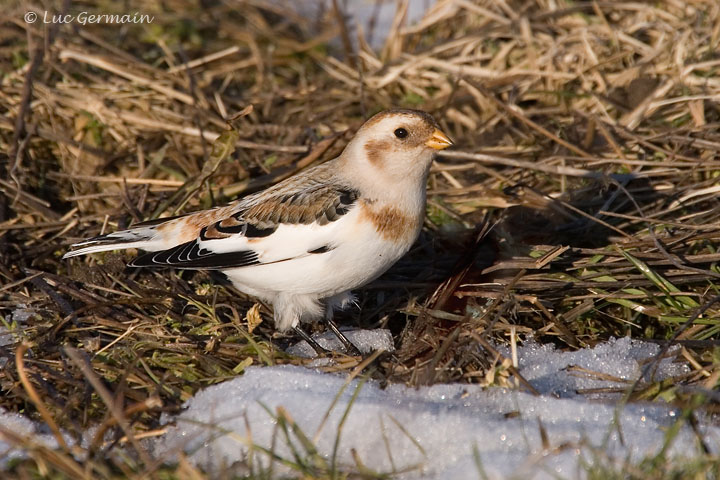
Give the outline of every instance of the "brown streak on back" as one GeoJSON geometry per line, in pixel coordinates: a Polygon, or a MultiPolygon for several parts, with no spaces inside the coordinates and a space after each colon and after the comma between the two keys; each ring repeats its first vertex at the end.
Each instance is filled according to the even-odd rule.
{"type": "Polygon", "coordinates": [[[288,223],[293,224],[309,224],[315,221],[319,221],[327,211],[337,205],[339,194],[337,188],[327,186],[305,196],[299,196],[291,199],[287,196],[271,197],[243,212],[243,219],[252,223],[266,222],[272,224],[288,223]]]}
{"type": "MultiPolygon", "coordinates": [[[[234,206],[228,204],[228,206],[190,214],[173,220],[168,221],[155,228],[161,233],[168,232],[178,232],[177,242],[178,244],[187,242],[196,239],[203,227],[209,226],[224,218],[232,212],[234,206]],[[178,225],[181,227],[175,230],[178,225]]],[[[214,238],[223,238],[227,236],[215,231],[216,235],[223,235],[214,238]]]]}

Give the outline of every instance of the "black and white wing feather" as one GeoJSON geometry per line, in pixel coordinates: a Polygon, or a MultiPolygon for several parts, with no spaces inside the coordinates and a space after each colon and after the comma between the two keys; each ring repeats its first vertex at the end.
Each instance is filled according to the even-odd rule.
{"type": "Polygon", "coordinates": [[[140,267],[171,267],[187,269],[224,269],[278,262],[331,250],[336,224],[357,204],[359,193],[348,186],[328,181],[326,170],[317,167],[317,175],[299,179],[294,177],[269,189],[226,206],[178,217],[162,222],[153,221],[138,225],[131,229],[87,240],[75,245],[85,247],[68,253],[67,257],[102,251],[127,248],[138,248],[148,251],[132,261],[129,265],[140,267]]]}

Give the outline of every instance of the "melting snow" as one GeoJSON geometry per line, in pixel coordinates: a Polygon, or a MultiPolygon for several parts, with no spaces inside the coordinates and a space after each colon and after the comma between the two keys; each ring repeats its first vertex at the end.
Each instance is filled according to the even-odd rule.
{"type": "MultiPolygon", "coordinates": [[[[251,463],[256,472],[269,464],[264,448],[292,461],[293,456],[286,437],[278,431],[277,412],[286,411],[329,464],[335,444],[339,439],[336,466],[356,468],[356,461],[379,473],[397,473],[396,478],[477,478],[484,474],[489,478],[584,478],[586,466],[598,460],[621,463],[627,459],[636,461],[658,452],[666,441],[666,430],[678,420],[679,411],[658,403],[618,406],[619,394],[580,395],[578,389],[623,388],[640,375],[644,365],[660,351],[658,345],[622,338],[588,349],[565,353],[531,341],[518,349],[521,374],[542,394],[537,396],[518,390],[462,384],[438,385],[416,389],[394,384],[384,389],[374,382],[347,381],[345,376],[295,366],[249,367],[241,377],[204,389],[187,402],[183,414],[163,419],[169,424],[166,436],[145,443],[156,457],[173,463],[181,450],[196,465],[210,472],[243,474],[251,463]],[[605,374],[601,379],[587,371],[605,374]]],[[[0,412],[0,430],[12,431],[52,448],[58,446],[46,428],[20,415],[0,412]]],[[[691,458],[701,453],[695,433],[683,426],[670,446],[669,455],[691,458]]],[[[350,335],[362,350],[388,346],[388,332],[380,330],[350,335]]],[[[714,453],[720,453],[720,429],[701,416],[700,434],[714,453]]],[[[657,367],[656,380],[684,374],[689,368],[666,357],[657,367]]],[[[4,461],[24,454],[0,440],[0,451],[7,452],[4,461]]],[[[276,475],[293,473],[277,462],[272,466],[276,475]]],[[[289,434],[294,449],[304,451],[296,436],[289,434]]]]}
{"type": "MultiPolygon", "coordinates": [[[[171,422],[167,435],[155,443],[155,455],[171,460],[183,449],[193,463],[212,472],[235,467],[238,474],[245,472],[241,463],[251,458],[255,467],[268,464],[268,456],[256,447],[267,448],[286,458],[293,459],[285,437],[277,431],[276,417],[279,407],[285,410],[329,462],[338,435],[337,465],[355,466],[355,458],[379,473],[403,472],[397,478],[478,478],[480,468],[491,478],[503,478],[512,474],[522,478],[583,477],[583,463],[592,463],[599,454],[621,462],[628,458],[637,460],[657,452],[666,440],[665,430],[677,420],[678,411],[658,404],[630,404],[618,411],[617,396],[591,399],[575,392],[580,389],[628,385],[569,372],[568,367],[573,365],[631,381],[641,373],[641,362],[658,353],[659,346],[623,338],[589,349],[566,353],[531,342],[519,349],[520,371],[543,395],[535,396],[521,391],[461,384],[441,385],[416,389],[394,384],[383,390],[376,383],[353,381],[343,390],[346,378],[296,366],[250,367],[242,377],[206,389],[187,402],[185,411],[171,422]],[[544,449],[540,430],[546,431],[550,449],[544,449]],[[616,417],[624,440],[613,425],[616,417]],[[343,414],[350,409],[343,426],[339,427],[343,414]]],[[[700,453],[695,435],[684,427],[671,445],[670,454],[691,457],[700,453]]],[[[664,359],[655,374],[658,379],[686,372],[687,367],[664,359]]],[[[720,429],[706,424],[701,429],[706,443],[716,452],[720,452],[720,429]]],[[[295,448],[303,450],[296,438],[290,436],[295,448]]],[[[282,466],[275,464],[274,472],[283,473],[282,466]]]]}
{"type": "MultiPolygon", "coordinates": [[[[393,339],[390,331],[385,329],[368,330],[358,329],[353,330],[342,330],[342,333],[364,354],[372,353],[373,351],[380,350],[387,352],[394,352],[394,348],[393,339]]],[[[344,347],[338,338],[331,332],[327,331],[322,333],[313,335],[313,339],[322,347],[328,350],[337,352],[344,351],[344,347]]],[[[317,357],[317,355],[313,348],[304,340],[288,348],[287,352],[293,355],[309,358],[317,357]]]]}

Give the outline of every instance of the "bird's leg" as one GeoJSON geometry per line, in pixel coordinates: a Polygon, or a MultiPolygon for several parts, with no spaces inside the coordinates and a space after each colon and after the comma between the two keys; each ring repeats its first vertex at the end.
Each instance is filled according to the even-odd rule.
{"type": "Polygon", "coordinates": [[[315,351],[319,355],[323,355],[331,352],[320,345],[307,333],[303,329],[298,326],[293,327],[296,334],[308,343],[315,351]]]}
{"type": "Polygon", "coordinates": [[[352,344],[349,340],[339,329],[330,316],[326,316],[325,321],[330,329],[337,337],[345,347],[346,351],[349,355],[358,356],[362,356],[362,354],[356,346],[352,344]]]}
{"type": "Polygon", "coordinates": [[[345,347],[347,353],[351,355],[361,355],[361,353],[339,329],[333,320],[333,312],[335,307],[344,308],[347,304],[355,302],[355,297],[348,292],[345,292],[328,298],[326,302],[325,321],[329,328],[337,337],[345,347]]]}
{"type": "Polygon", "coordinates": [[[301,321],[302,311],[298,307],[296,299],[292,295],[280,294],[273,299],[274,317],[274,322],[277,329],[281,331],[288,330],[292,328],[297,335],[308,343],[315,351],[319,355],[323,355],[330,352],[321,346],[307,333],[299,326],[301,321]]]}

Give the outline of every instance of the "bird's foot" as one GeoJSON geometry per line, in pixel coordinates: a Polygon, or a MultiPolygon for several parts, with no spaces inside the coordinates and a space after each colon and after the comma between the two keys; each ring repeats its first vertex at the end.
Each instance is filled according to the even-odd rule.
{"type": "Polygon", "coordinates": [[[362,354],[356,346],[339,330],[338,326],[334,323],[332,319],[326,317],[325,321],[330,329],[336,336],[344,346],[348,355],[355,356],[362,356],[362,354]]]}
{"type": "MultiPolygon", "coordinates": [[[[345,354],[352,356],[363,356],[362,352],[341,332],[336,324],[330,319],[325,318],[325,322],[327,323],[328,327],[335,335],[345,348],[345,354]]],[[[334,352],[322,346],[300,327],[295,325],[294,329],[295,333],[309,344],[315,351],[319,355],[326,355],[334,352]]]]}
{"type": "Polygon", "coordinates": [[[301,328],[299,326],[295,326],[294,329],[295,333],[308,343],[315,351],[319,355],[324,355],[332,352],[331,351],[323,347],[317,342],[307,333],[301,328]]]}

